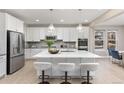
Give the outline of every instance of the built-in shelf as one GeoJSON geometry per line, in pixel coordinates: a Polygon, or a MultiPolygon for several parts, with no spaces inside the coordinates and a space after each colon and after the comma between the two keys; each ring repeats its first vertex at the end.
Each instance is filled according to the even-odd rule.
{"type": "Polygon", "coordinates": [[[109,31],[111,32],[107,32],[107,47],[109,48],[113,47],[111,48],[116,48],[116,32],[114,31],[109,31]]]}
{"type": "Polygon", "coordinates": [[[103,47],[104,40],[103,35],[103,31],[96,31],[95,34],[95,49],[102,49],[103,47]]]}

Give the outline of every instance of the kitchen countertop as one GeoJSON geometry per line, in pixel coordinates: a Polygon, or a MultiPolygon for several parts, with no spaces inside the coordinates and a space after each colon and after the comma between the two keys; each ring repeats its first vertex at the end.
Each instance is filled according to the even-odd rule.
{"type": "Polygon", "coordinates": [[[41,58],[101,58],[101,56],[95,54],[87,51],[78,50],[74,49],[73,51],[75,52],[60,52],[56,54],[50,54],[47,49],[44,49],[43,51],[33,56],[34,59],[41,58]]]}
{"type": "MultiPolygon", "coordinates": [[[[73,78],[80,78],[80,63],[85,62],[96,62],[100,60],[95,60],[93,59],[98,59],[102,57],[100,56],[99,56],[93,53],[86,51],[79,50],[75,49],[70,49],[66,50],[68,49],[64,50],[66,49],[61,49],[61,51],[69,51],[69,52],[59,52],[58,54],[52,54],[48,53],[48,49],[43,49],[42,52],[39,53],[33,56],[32,58],[38,60],[36,61],[43,62],[41,61],[46,62],[51,62],[52,64],[52,71],[50,72],[51,74],[49,75],[53,78],[55,78],[59,76],[59,77],[63,75],[61,71],[59,69],[57,64],[63,62],[61,63],[66,62],[68,62],[66,63],[70,62],[75,64],[75,68],[74,72],[68,74],[73,78]],[[73,51],[75,52],[70,52],[71,51],[73,51]]],[[[85,73],[82,74],[85,75],[85,73]]]]}

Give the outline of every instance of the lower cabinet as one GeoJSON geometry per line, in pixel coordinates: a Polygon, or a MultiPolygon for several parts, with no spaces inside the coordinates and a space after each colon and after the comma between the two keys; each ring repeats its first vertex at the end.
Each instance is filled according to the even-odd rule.
{"type": "Polygon", "coordinates": [[[25,49],[25,59],[29,59],[31,55],[31,49],[25,49]]]}
{"type": "Polygon", "coordinates": [[[6,75],[6,56],[0,56],[0,77],[3,77],[1,76],[6,75]]]}

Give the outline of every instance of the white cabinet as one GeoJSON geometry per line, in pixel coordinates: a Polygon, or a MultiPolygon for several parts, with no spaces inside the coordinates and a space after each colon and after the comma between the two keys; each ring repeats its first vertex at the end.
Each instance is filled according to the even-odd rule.
{"type": "Polygon", "coordinates": [[[8,14],[6,14],[6,22],[7,26],[6,24],[6,29],[14,31],[18,30],[16,28],[16,18],[8,14]]]}
{"type": "Polygon", "coordinates": [[[28,27],[26,33],[26,41],[41,42],[40,41],[40,28],[30,27],[28,27]]]}
{"type": "Polygon", "coordinates": [[[0,77],[6,74],[6,55],[2,56],[0,56],[0,77]]]}
{"type": "Polygon", "coordinates": [[[24,33],[24,27],[23,29],[24,25],[24,22],[18,19],[16,19],[17,27],[16,27],[18,32],[24,33]]]}
{"type": "Polygon", "coordinates": [[[49,32],[47,27],[28,27],[26,33],[26,41],[37,41],[35,42],[42,40],[46,39],[45,38],[45,36],[49,35],[53,35],[57,36],[57,40],[63,40],[65,42],[76,42],[78,38],[89,38],[89,27],[83,27],[83,28],[82,32],[78,32],[78,30],[74,27],[59,27],[55,28],[55,31],[51,32],[49,32]]]}
{"type": "Polygon", "coordinates": [[[89,38],[89,27],[83,27],[83,34],[84,32],[83,37],[84,38],[89,38]]]}
{"type": "Polygon", "coordinates": [[[0,54],[5,54],[6,52],[6,36],[5,23],[5,17],[4,13],[0,13],[0,54]]]}
{"type": "Polygon", "coordinates": [[[33,35],[32,34],[33,38],[33,41],[37,41],[35,42],[40,41],[40,28],[31,28],[31,32],[33,35]]]}
{"type": "Polygon", "coordinates": [[[70,40],[69,30],[68,29],[64,29],[63,27],[63,41],[65,41],[65,42],[70,40]]]}
{"type": "Polygon", "coordinates": [[[9,30],[20,32],[24,33],[23,32],[23,21],[20,20],[15,17],[8,14],[6,14],[6,29],[9,30]]]}
{"type": "Polygon", "coordinates": [[[32,34],[28,28],[27,28],[25,32],[26,38],[25,36],[26,39],[24,40],[28,41],[32,41],[32,34]]]}
{"type": "Polygon", "coordinates": [[[72,41],[76,42],[78,38],[78,31],[77,33],[76,28],[71,28],[69,32],[70,37],[70,41],[72,41]]]}
{"type": "Polygon", "coordinates": [[[78,38],[89,38],[89,27],[83,27],[82,31],[79,31],[78,34],[78,38]]]}
{"type": "Polygon", "coordinates": [[[64,28],[63,31],[63,41],[69,41],[76,42],[78,37],[78,31],[77,33],[76,28],[64,28]]]}
{"type": "Polygon", "coordinates": [[[59,40],[63,40],[63,29],[61,28],[56,28],[57,33],[56,31],[57,35],[57,39],[59,40]]]}
{"type": "Polygon", "coordinates": [[[5,23],[5,14],[4,13],[0,13],[0,77],[6,74],[6,54],[5,56],[6,52],[6,36],[5,23]]]}
{"type": "Polygon", "coordinates": [[[46,32],[46,28],[40,28],[40,39],[43,40],[45,39],[46,32]]]}
{"type": "Polygon", "coordinates": [[[29,59],[31,56],[31,49],[25,49],[25,59],[29,59]]]}

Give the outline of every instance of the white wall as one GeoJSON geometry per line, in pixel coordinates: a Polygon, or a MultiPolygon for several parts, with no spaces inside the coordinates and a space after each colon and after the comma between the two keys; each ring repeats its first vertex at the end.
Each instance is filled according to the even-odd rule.
{"type": "Polygon", "coordinates": [[[104,41],[105,43],[104,49],[99,50],[95,50],[94,47],[95,43],[94,45],[94,32],[95,30],[93,29],[104,29],[105,31],[105,36],[107,33],[107,31],[112,30],[114,31],[115,29],[117,36],[117,48],[115,49],[119,50],[123,50],[124,52],[124,42],[123,44],[124,40],[124,26],[97,26],[91,29],[92,31],[90,33],[91,36],[90,37],[91,42],[90,43],[91,45],[90,50],[95,53],[99,55],[106,56],[108,55],[107,48],[107,39],[106,37],[104,41]]]}

